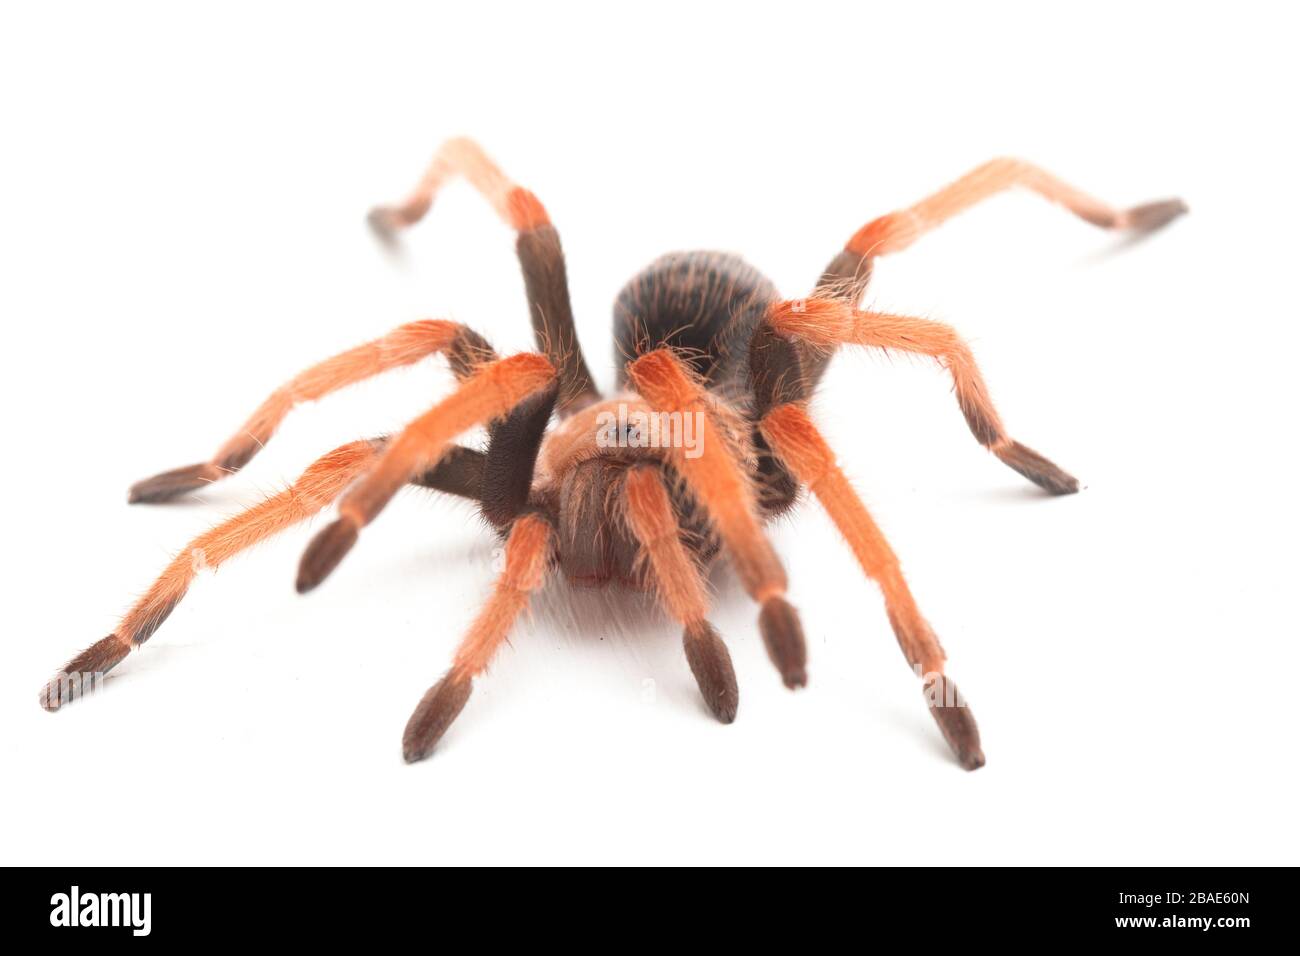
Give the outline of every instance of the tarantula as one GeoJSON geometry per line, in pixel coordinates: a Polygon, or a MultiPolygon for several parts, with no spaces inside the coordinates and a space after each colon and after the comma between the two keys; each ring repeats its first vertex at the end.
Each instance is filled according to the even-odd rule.
{"type": "Polygon", "coordinates": [[[473,500],[505,541],[503,570],[443,677],[422,698],[405,728],[402,751],[407,762],[427,757],[469,699],[471,688],[553,566],[575,585],[650,588],[684,629],[684,652],[708,709],[725,724],[737,715],[738,689],[728,649],[708,620],[703,568],[723,553],[760,609],[758,624],[767,652],[787,688],[805,686],[806,648],[799,617],[786,598],[787,576],[762,527],[807,489],[821,502],[866,574],[882,589],[889,621],[908,663],[922,679],[928,707],[961,766],[972,770],[985,764],[976,722],[944,670],[945,652],[917,606],[891,547],[852,488],[808,412],[808,401],[836,348],[846,344],[932,356],[951,374],[958,405],[976,439],[1004,463],[1054,496],[1077,492],[1076,478],[1008,435],[969,349],[952,328],[934,321],[857,309],[877,257],[900,251],[959,212],[1011,186],[1025,186],[1098,227],[1151,232],[1187,210],[1179,199],[1115,210],[1021,160],[993,159],[918,204],[870,221],[848,240],[806,299],[784,300],[770,281],[735,255],[707,251],[665,255],[631,280],[616,297],[614,328],[619,394],[600,396],[576,338],[560,239],[539,199],[510,180],[470,139],[445,142],[409,199],[371,212],[368,222],[385,242],[424,217],[441,187],[458,175],[470,181],[515,233],[538,351],[500,358],[478,332],[446,320],[419,320],[311,367],[274,392],[209,461],[159,474],[131,487],[130,502],[162,502],[217,482],[247,465],[294,407],[371,376],[441,353],[459,382],[455,391],[393,436],[349,443],[316,460],[290,487],[199,536],[176,557],[113,632],[70,661],[40,693],[49,711],[99,685],[103,675],[151,637],[183,596],[196,574],[338,502],[336,519],[313,538],[300,561],[296,589],[309,592],[328,576],[401,487],[412,484],[473,500]],[[698,426],[694,453],[680,442],[650,441],[644,424],[688,415],[698,426]],[[454,443],[457,436],[484,423],[490,427],[485,451],[454,443]]]}

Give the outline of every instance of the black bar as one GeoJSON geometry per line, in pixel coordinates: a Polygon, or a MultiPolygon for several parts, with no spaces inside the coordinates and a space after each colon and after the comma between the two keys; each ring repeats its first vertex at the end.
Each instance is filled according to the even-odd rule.
{"type": "Polygon", "coordinates": [[[44,942],[118,942],[133,945],[194,940],[209,944],[230,941],[256,941],[330,942],[355,933],[371,941],[412,933],[422,925],[454,920],[460,933],[479,934],[490,944],[503,927],[544,937],[582,927],[582,934],[614,932],[622,940],[632,924],[648,936],[677,934],[682,916],[719,887],[735,884],[726,919],[730,929],[791,937],[845,929],[864,946],[901,937],[948,948],[954,943],[1052,940],[1161,942],[1226,946],[1292,936],[1291,871],[1283,869],[967,869],[921,868],[818,875],[688,873],[595,879],[579,871],[559,879],[514,879],[501,875],[390,869],[99,869],[51,868],[9,872],[3,925],[22,936],[39,934],[44,942]],[[637,885],[651,879],[658,891],[637,885]]]}

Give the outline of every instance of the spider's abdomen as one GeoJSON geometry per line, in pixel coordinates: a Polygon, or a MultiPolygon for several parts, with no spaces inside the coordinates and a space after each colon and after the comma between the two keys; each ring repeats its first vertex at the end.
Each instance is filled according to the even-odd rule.
{"type": "Polygon", "coordinates": [[[738,256],[720,252],[693,251],[667,254],[655,260],[620,291],[614,306],[615,358],[623,386],[623,367],[629,359],[664,345],[677,347],[712,389],[735,384],[747,367],[746,349],[753,332],[779,294],[772,282],[738,256]]]}

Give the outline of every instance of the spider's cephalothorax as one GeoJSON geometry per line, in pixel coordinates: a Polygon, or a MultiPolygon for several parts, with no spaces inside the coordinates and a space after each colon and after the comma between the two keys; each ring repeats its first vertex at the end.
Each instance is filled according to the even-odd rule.
{"type": "Polygon", "coordinates": [[[1176,199],[1116,211],[1026,162],[992,160],[912,207],[871,221],[851,237],[806,299],[783,300],[769,280],[735,256],[704,251],[663,256],[634,278],[616,298],[614,333],[619,392],[601,398],[576,339],[559,236],[535,195],[510,181],[472,140],[446,142],[407,201],[372,212],[371,223],[385,241],[421,219],[448,178],[464,175],[515,231],[538,352],[499,358],[482,335],[444,319],[417,321],[308,369],[274,392],[209,461],[159,474],[132,487],[131,502],[167,501],[221,479],[247,465],[294,406],[373,375],[441,353],[459,382],[455,391],[394,436],[349,443],[320,458],[289,488],[199,536],[170,564],[112,633],[73,658],[41,691],[41,704],[52,711],[81,694],[157,630],[202,567],[210,567],[337,502],[337,518],[313,538],[298,567],[298,591],[312,590],[334,569],[396,492],[409,483],[474,500],[506,541],[504,570],[443,678],[426,693],[406,726],[402,748],[407,761],[426,757],[468,700],[471,688],[552,566],[574,585],[649,587],[683,627],[685,654],[709,710],[724,723],[735,718],[739,692],[727,647],[709,623],[702,568],[721,555],[759,607],[759,628],[769,655],[788,688],[806,684],[806,650],[798,615],[786,598],[787,576],[762,527],[806,489],[823,504],[866,574],[880,585],[890,624],[910,665],[922,679],[928,706],[961,765],[971,770],[985,763],[974,718],[944,671],[945,652],[917,606],[891,548],[852,488],[808,413],[808,400],[834,350],[848,344],[931,356],[950,372],[959,407],[976,439],[999,459],[1053,495],[1076,492],[1076,479],[1007,434],[968,347],[952,329],[938,322],[858,309],[876,257],[899,251],[963,209],[1011,186],[1026,186],[1097,226],[1147,233],[1186,211],[1176,199]],[[454,443],[458,435],[488,423],[488,447],[480,450],[454,443]]]}

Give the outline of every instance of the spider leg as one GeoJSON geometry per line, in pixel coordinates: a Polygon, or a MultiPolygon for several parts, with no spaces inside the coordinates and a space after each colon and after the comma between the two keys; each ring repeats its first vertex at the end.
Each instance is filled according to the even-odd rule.
{"type": "Polygon", "coordinates": [[[406,200],[396,205],[378,207],[370,213],[369,222],[383,240],[393,242],[397,230],[417,223],[429,210],[437,194],[450,178],[463,177],[492,205],[497,214],[517,233],[516,250],[524,279],[537,346],[557,367],[560,382],[559,407],[562,413],[578,409],[599,397],[576,336],[563,253],[558,233],[541,203],[534,194],[511,181],[474,140],[456,137],[443,143],[420,182],[406,200]]]}
{"type": "Polygon", "coordinates": [[[785,599],[787,584],[785,572],[758,520],[758,493],[742,466],[732,440],[718,426],[719,409],[710,400],[702,385],[668,346],[645,353],[628,366],[628,376],[639,394],[663,413],[698,414],[700,455],[692,457],[681,448],[663,449],[666,459],[702,506],[727,549],[745,589],[761,607],[759,625],[767,651],[790,689],[806,685],[806,645],[797,612],[785,599]]]}
{"type": "Polygon", "coordinates": [[[558,382],[552,381],[548,387],[524,399],[507,416],[490,427],[488,448],[484,460],[480,485],[480,508],[487,520],[499,530],[505,530],[528,507],[532,489],[536,460],[557,399],[558,382]]]}
{"type": "Polygon", "coordinates": [[[945,654],[938,640],[921,613],[903,575],[899,560],[837,463],[834,454],[800,403],[777,404],[761,419],[760,428],[774,453],[816,496],[849,545],[865,574],[881,587],[891,625],[907,661],[921,677],[932,714],[961,765],[970,771],[985,764],[975,720],[957,693],[955,684],[943,675],[945,654]]]}
{"type": "Polygon", "coordinates": [[[357,541],[361,528],[373,521],[402,486],[414,476],[437,464],[455,436],[479,424],[505,416],[530,397],[551,387],[557,373],[545,356],[526,353],[482,364],[454,393],[414,420],[388,444],[381,456],[339,502],[339,517],[316,536],[305,551],[298,570],[297,589],[301,594],[314,588],[327,577],[357,541]]]}
{"type": "Polygon", "coordinates": [[[533,593],[542,585],[551,556],[552,534],[550,524],[539,514],[526,514],[514,521],[505,549],[505,567],[490,597],[477,616],[457,650],[451,669],[424,695],[407,723],[403,736],[403,756],[407,763],[425,759],[470,698],[473,678],[484,671],[533,593]]]}
{"type": "Polygon", "coordinates": [[[335,499],[374,458],[383,440],[351,442],[319,458],[288,488],[197,536],[175,557],[140,600],[128,612],[113,632],[72,659],[43,689],[40,696],[42,706],[52,711],[78,696],[153,635],[186,594],[191,583],[203,568],[215,568],[253,545],[311,517],[335,499]]]}
{"type": "Polygon", "coordinates": [[[411,484],[477,501],[481,499],[481,491],[487,456],[482,451],[457,445],[452,447],[435,465],[411,479],[411,484]]]}
{"type": "Polygon", "coordinates": [[[382,337],[332,357],[309,368],[273,392],[209,461],[168,471],[136,483],[130,490],[129,500],[133,503],[153,503],[169,500],[217,481],[243,467],[257,454],[296,405],[321,398],[340,389],[392,369],[411,364],[435,353],[447,353],[457,377],[464,378],[476,364],[493,355],[487,343],[476,333],[456,323],[443,320],[423,320],[401,326],[382,337]]]}
{"type": "Polygon", "coordinates": [[[856,305],[868,283],[874,258],[903,250],[926,233],[979,202],[1015,186],[1027,188],[1100,228],[1146,232],[1155,230],[1188,210],[1180,199],[1168,199],[1121,210],[1100,201],[1031,164],[1013,158],[999,158],[987,162],[915,205],[872,220],[855,233],[827,268],[814,294],[821,296],[836,295],[856,305]]]}
{"type": "Polygon", "coordinates": [[[728,724],[735,719],[738,703],[738,687],[731,659],[725,643],[706,619],[707,601],[700,571],[681,541],[679,523],[657,465],[641,464],[628,469],[623,488],[625,511],[630,527],[643,549],[663,604],[683,626],[683,644],[688,663],[707,706],[719,721],[728,724]]]}
{"type": "MultiPolygon", "coordinates": [[[[144,595],[125,616],[114,633],[89,647],[65,666],[41,691],[41,705],[52,712],[75,698],[154,634],[187,593],[189,586],[202,569],[214,569],[232,557],[314,515],[332,501],[372,462],[388,438],[346,444],[317,459],[288,489],[219,524],[191,541],[172,561],[144,595]]],[[[485,454],[476,450],[456,445],[438,464],[412,480],[413,484],[478,501],[485,454]]]]}
{"type": "Polygon", "coordinates": [[[855,310],[836,298],[776,303],[767,318],[774,331],[827,354],[840,344],[852,344],[924,355],[936,359],[952,376],[959,406],[975,438],[1008,466],[1055,496],[1078,492],[1078,480],[1053,463],[1008,435],[968,346],[950,326],[929,320],[900,315],[855,310]]]}

